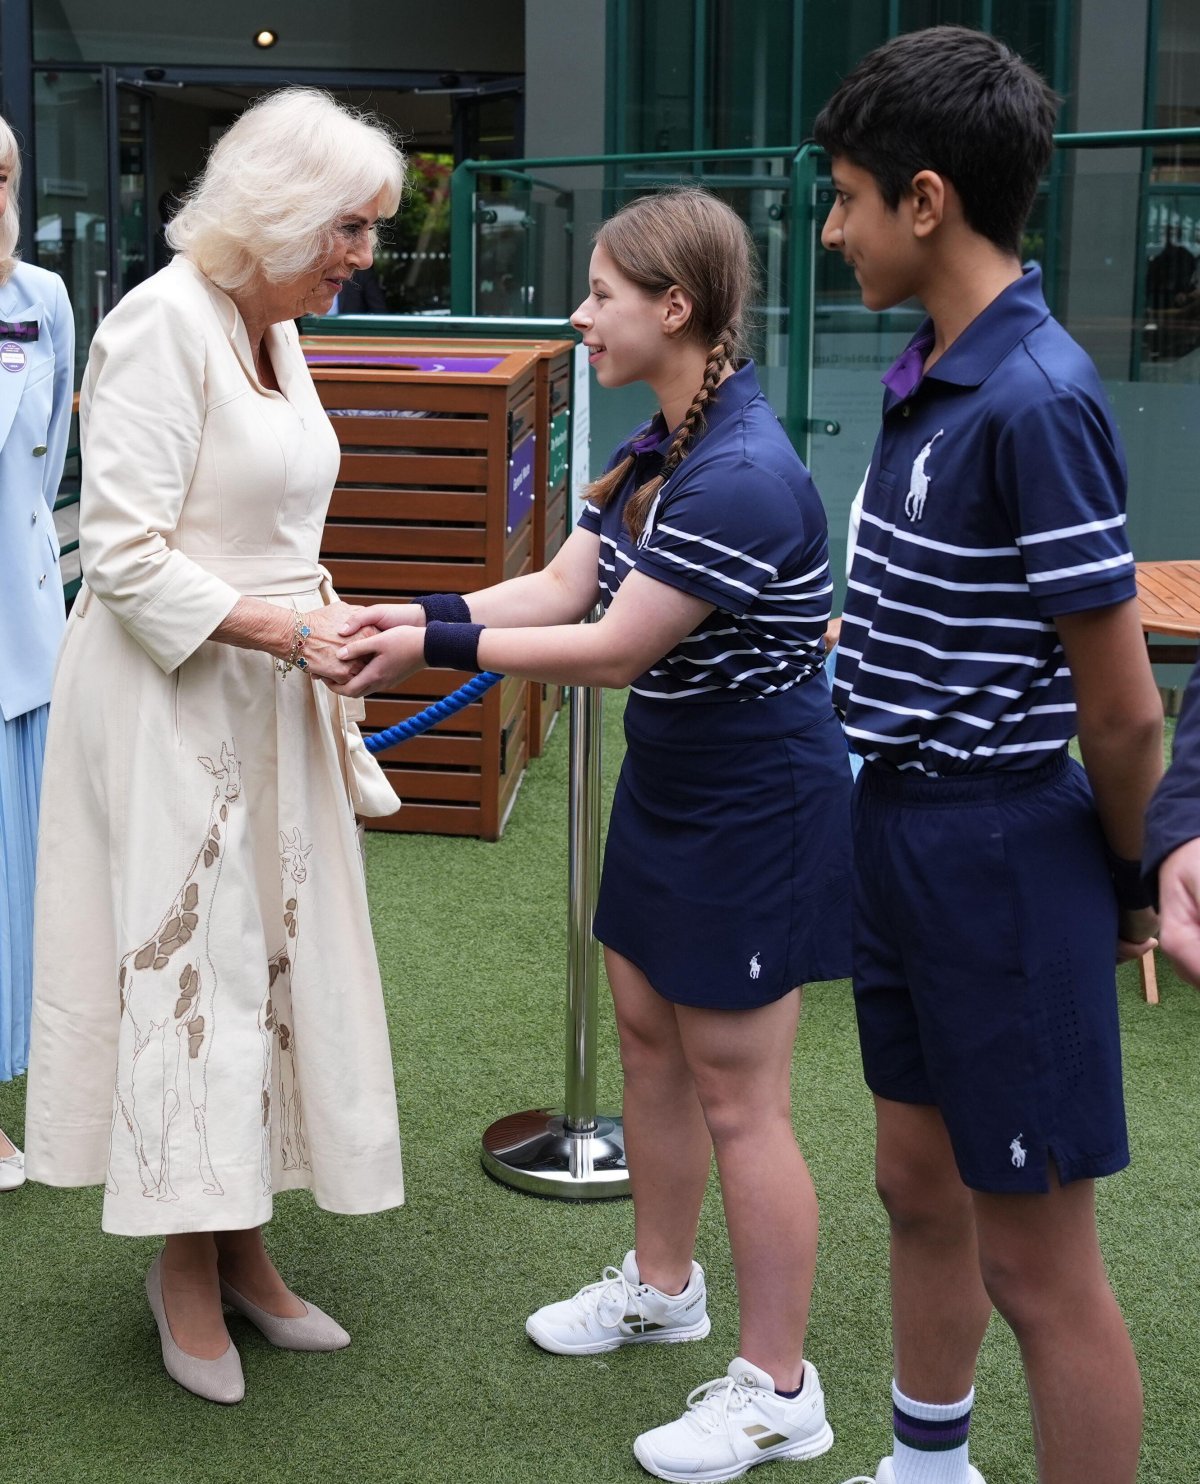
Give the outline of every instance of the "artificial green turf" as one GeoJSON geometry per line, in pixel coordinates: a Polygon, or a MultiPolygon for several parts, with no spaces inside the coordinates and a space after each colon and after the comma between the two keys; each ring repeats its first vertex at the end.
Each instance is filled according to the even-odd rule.
{"type": "MultiPolygon", "coordinates": [[[[494,1117],[560,1100],[564,1081],[567,748],[565,716],[546,755],[529,769],[505,837],[499,844],[378,834],[368,838],[370,892],[391,1020],[409,1204],[384,1216],[346,1219],[319,1212],[306,1195],[281,1196],[268,1238],[282,1271],[352,1331],[354,1345],[333,1357],[274,1352],[243,1320],[230,1319],[247,1371],[247,1401],[228,1411],[191,1398],[165,1378],[141,1282],[156,1244],[99,1235],[99,1192],[25,1187],[0,1201],[0,1481],[370,1481],[404,1484],[603,1484],[646,1479],[629,1450],[635,1433],[679,1414],[689,1388],[723,1372],[736,1347],[736,1300],[716,1185],[707,1200],[697,1254],[707,1270],[714,1332],[706,1342],[570,1360],[541,1353],[523,1335],[524,1316],[541,1302],[566,1295],[622,1255],[632,1238],[629,1203],[566,1204],[527,1198],[491,1182],[479,1168],[479,1135],[494,1117]]],[[[1194,1484],[1200,1473],[1197,1210],[1200,1000],[1159,958],[1160,1007],[1142,1004],[1131,968],[1120,971],[1120,996],[1134,1165],[1099,1188],[1103,1236],[1115,1285],[1135,1338],[1147,1393],[1145,1484],[1194,1484]]],[[[820,1369],[837,1446],[813,1463],[762,1465],[753,1479],[833,1484],[872,1468],[891,1443],[885,1222],[871,1187],[871,1107],[861,1080],[848,984],[810,986],[795,1060],[795,1122],[822,1200],[821,1250],[807,1353],[820,1369]]],[[[971,1451],[991,1484],[1034,1484],[1029,1426],[1016,1349],[1005,1327],[995,1323],[982,1354],[971,1451]]],[[[601,989],[598,1081],[602,1107],[620,1104],[612,1013],[601,989]]],[[[24,1081],[0,1086],[0,1125],[22,1142],[24,1081]]],[[[619,701],[608,699],[605,720],[605,776],[610,791],[620,755],[619,701]]]]}

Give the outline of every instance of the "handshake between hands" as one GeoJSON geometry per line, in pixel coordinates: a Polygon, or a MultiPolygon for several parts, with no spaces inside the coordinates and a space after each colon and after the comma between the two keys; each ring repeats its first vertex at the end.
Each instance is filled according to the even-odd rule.
{"type": "MultiPolygon", "coordinates": [[[[337,693],[354,699],[397,684],[424,667],[425,613],[417,604],[380,604],[362,608],[339,602],[318,611],[323,618],[317,649],[323,663],[313,664],[313,639],[306,641],[305,651],[312,673],[337,693]]],[[[311,628],[316,615],[305,615],[311,628]]]]}

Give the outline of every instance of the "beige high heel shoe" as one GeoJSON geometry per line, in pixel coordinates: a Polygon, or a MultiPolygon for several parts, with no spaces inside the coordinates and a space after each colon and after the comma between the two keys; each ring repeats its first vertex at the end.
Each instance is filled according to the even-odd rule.
{"type": "Polygon", "coordinates": [[[223,1302],[250,1320],[273,1346],[296,1351],[331,1352],[344,1348],[352,1342],[349,1334],[334,1320],[315,1305],[303,1300],[307,1311],[305,1315],[292,1317],[276,1316],[262,1309],[234,1289],[223,1278],[220,1283],[223,1302]]]}
{"type": "Polygon", "coordinates": [[[241,1402],[246,1392],[239,1353],[231,1341],[223,1354],[215,1359],[205,1359],[191,1355],[180,1348],[172,1335],[166,1313],[162,1290],[160,1253],[149,1270],[146,1280],[147,1297],[159,1330],[164,1366],[169,1376],[185,1389],[206,1400],[227,1405],[241,1402]]]}
{"type": "Polygon", "coordinates": [[[8,1154],[0,1154],[0,1192],[16,1189],[25,1182],[24,1157],[22,1151],[16,1147],[4,1132],[0,1129],[0,1149],[8,1149],[8,1154]]]}

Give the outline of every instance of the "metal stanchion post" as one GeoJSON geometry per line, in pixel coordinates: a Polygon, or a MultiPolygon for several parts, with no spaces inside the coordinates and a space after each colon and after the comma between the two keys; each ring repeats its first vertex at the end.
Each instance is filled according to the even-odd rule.
{"type": "Polygon", "coordinates": [[[486,1171],[500,1182],[529,1193],[574,1200],[608,1198],[630,1194],[620,1116],[596,1113],[595,1043],[598,955],[591,929],[600,872],[600,728],[602,691],[575,685],[570,693],[570,752],[568,976],[565,1111],[533,1110],[507,1116],[492,1124],[483,1135],[482,1160],[486,1171]]]}

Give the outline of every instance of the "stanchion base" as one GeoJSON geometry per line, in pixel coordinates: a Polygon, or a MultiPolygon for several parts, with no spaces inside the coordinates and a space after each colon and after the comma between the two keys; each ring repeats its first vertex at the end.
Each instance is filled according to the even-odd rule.
{"type": "Polygon", "coordinates": [[[579,1134],[566,1129],[564,1114],[548,1110],[533,1110],[503,1117],[485,1131],[482,1143],[482,1162],[486,1172],[501,1183],[527,1193],[567,1200],[586,1200],[624,1197],[630,1194],[621,1118],[598,1113],[593,1131],[579,1134]]]}

